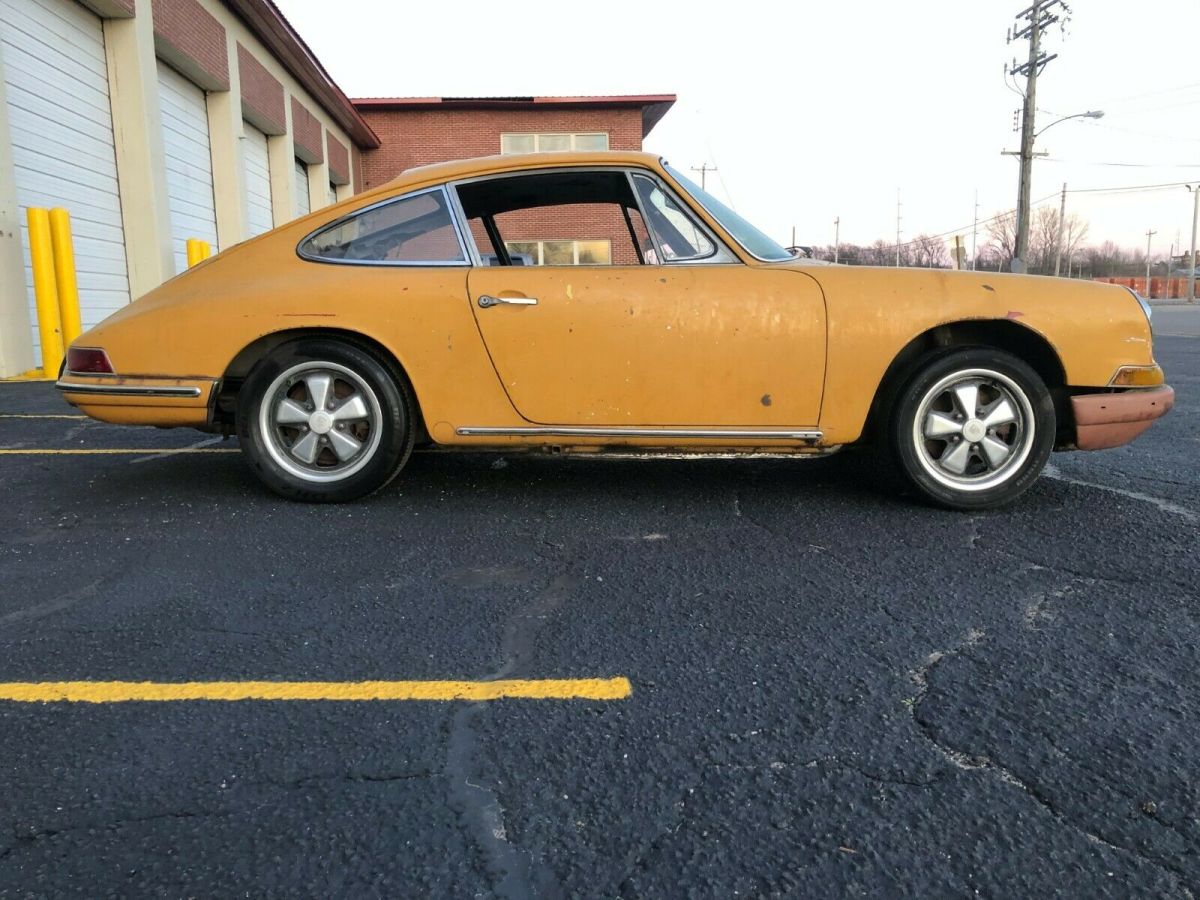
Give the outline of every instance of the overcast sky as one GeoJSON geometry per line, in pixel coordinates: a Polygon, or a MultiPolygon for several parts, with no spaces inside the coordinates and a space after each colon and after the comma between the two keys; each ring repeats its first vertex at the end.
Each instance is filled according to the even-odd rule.
{"type": "MultiPolygon", "coordinates": [[[[356,96],[463,96],[676,93],[679,101],[646,140],[646,149],[661,153],[679,167],[717,165],[708,185],[780,241],[807,244],[833,243],[833,218],[840,216],[842,241],[895,240],[897,190],[902,203],[902,238],[961,229],[969,244],[976,190],[982,219],[1016,204],[1017,162],[999,152],[1020,145],[1011,127],[1022,98],[1004,85],[1003,66],[1028,45],[1006,45],[1005,34],[1025,0],[811,2],[667,5],[609,0],[605,3],[525,2],[517,6],[461,0],[451,3],[386,3],[373,0],[276,0],[346,94],[356,96]]],[[[1033,199],[1058,194],[1064,180],[1072,190],[1200,181],[1200,2],[1193,0],[1077,0],[1065,36],[1055,28],[1045,42],[1059,57],[1046,68],[1038,86],[1039,128],[1064,115],[1101,108],[1104,119],[1063,122],[1039,138],[1037,147],[1051,156],[1034,164],[1033,199]]],[[[1069,194],[1068,209],[1090,220],[1089,243],[1109,239],[1142,249],[1152,228],[1155,257],[1191,237],[1192,196],[1179,186],[1147,192],[1069,194]]]]}

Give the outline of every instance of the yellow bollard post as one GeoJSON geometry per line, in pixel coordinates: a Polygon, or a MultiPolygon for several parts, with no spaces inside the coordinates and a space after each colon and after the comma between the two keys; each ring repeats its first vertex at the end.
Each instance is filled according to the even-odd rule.
{"type": "Polygon", "coordinates": [[[41,351],[43,377],[56,379],[64,356],[54,263],[53,246],[47,209],[30,207],[27,211],[27,220],[41,351]]]}
{"type": "Polygon", "coordinates": [[[187,263],[189,268],[193,266],[203,258],[202,253],[202,241],[195,238],[189,238],[186,242],[187,263]]]}
{"type": "Polygon", "coordinates": [[[203,249],[203,259],[209,258],[212,254],[212,247],[210,243],[206,241],[202,241],[203,249]]]}
{"type": "Polygon", "coordinates": [[[82,332],[81,315],[69,213],[66,209],[56,208],[49,211],[49,222],[51,234],[63,346],[68,347],[82,332]]]}

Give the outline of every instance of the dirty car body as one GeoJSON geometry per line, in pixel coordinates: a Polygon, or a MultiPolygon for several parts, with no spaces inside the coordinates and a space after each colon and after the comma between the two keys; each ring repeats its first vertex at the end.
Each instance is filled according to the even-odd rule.
{"type": "Polygon", "coordinates": [[[449,449],[812,455],[868,444],[885,453],[905,483],[933,502],[956,508],[982,508],[1011,500],[1032,483],[1052,450],[1100,449],[1128,442],[1170,408],[1174,397],[1153,357],[1149,311],[1124,288],[1069,280],[995,274],[817,265],[798,260],[658,158],[641,152],[514,154],[410,169],[399,179],[234,246],[154,290],[84,334],[72,345],[58,388],[81,411],[108,422],[236,432],[252,466],[271,489],[300,500],[349,500],[377,490],[398,474],[414,444],[449,449]]]}

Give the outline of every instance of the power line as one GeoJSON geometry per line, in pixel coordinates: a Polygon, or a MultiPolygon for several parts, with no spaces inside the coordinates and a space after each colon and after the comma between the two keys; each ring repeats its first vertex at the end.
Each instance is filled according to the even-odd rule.
{"type": "Polygon", "coordinates": [[[1170,189],[1188,185],[1192,182],[1174,182],[1149,185],[1137,185],[1100,188],[1070,189],[1069,193],[1127,193],[1170,189]]]}
{"type": "Polygon", "coordinates": [[[1164,94],[1175,93],[1196,88],[1200,88],[1200,82],[1197,82],[1179,86],[1151,91],[1115,98],[1105,101],[1100,105],[1104,106],[1118,104],[1128,101],[1141,99],[1147,97],[1156,96],[1164,94]]]}
{"type": "Polygon", "coordinates": [[[1182,164],[1150,163],[1136,163],[1089,161],[1081,161],[1050,157],[1044,157],[1044,161],[1048,162],[1101,167],[1142,168],[1163,168],[1200,169],[1200,164],[1196,163],[1182,164]]]}

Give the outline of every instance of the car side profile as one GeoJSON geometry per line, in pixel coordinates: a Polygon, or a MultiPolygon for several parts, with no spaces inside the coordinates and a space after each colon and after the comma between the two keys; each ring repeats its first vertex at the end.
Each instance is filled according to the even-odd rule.
{"type": "Polygon", "coordinates": [[[70,346],[58,389],[85,414],[108,422],[236,433],[248,461],[267,486],[285,497],[307,501],[348,501],[383,488],[400,472],[413,447],[517,451],[815,455],[867,444],[886,453],[907,483],[926,500],[955,509],[981,509],[1013,500],[1035,481],[1053,450],[1110,448],[1129,442],[1170,409],[1174,396],[1154,358],[1149,309],[1124,287],[1003,274],[817,265],[794,256],[653,154],[629,152],[514,154],[413,168],[394,181],[225,250],[151,292],[85,333],[70,346]]]}

